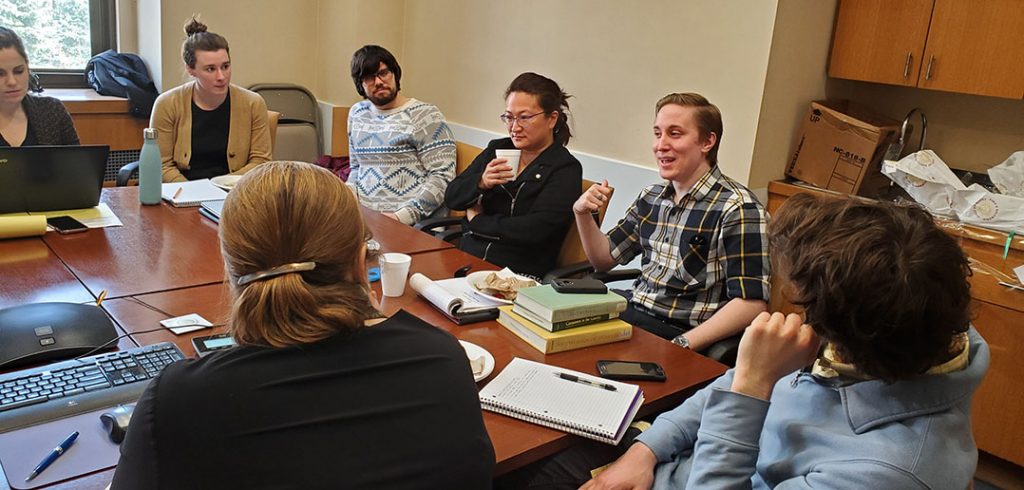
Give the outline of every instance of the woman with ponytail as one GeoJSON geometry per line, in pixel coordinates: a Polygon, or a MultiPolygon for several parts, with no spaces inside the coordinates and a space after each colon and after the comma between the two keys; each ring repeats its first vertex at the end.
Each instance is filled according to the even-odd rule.
{"type": "Polygon", "coordinates": [[[182,56],[186,71],[193,79],[160,95],[155,102],[150,126],[157,129],[162,162],[164,182],[180,182],[214,177],[227,174],[242,174],[271,159],[271,142],[266,102],[258,94],[231,84],[231,62],[228,42],[223,36],[209,31],[207,26],[193,17],[184,27],[186,38],[182,46],[182,56]]]}
{"type": "Polygon", "coordinates": [[[355,198],[342,181],[323,168],[298,162],[269,162],[249,172],[226,198],[220,225],[221,246],[233,300],[228,329],[238,346],[202,358],[170,364],[148,387],[136,407],[115,474],[112,488],[489,488],[495,453],[483,424],[476,388],[464,350],[452,336],[401,310],[387,319],[380,314],[367,280],[367,232],[355,198]]]}
{"type": "Polygon", "coordinates": [[[582,168],[580,162],[565,148],[572,135],[568,126],[568,96],[554,80],[528,71],[516,77],[505,91],[506,109],[499,117],[506,127],[510,137],[491,141],[466,170],[449,184],[444,201],[448,208],[468,212],[463,224],[468,233],[460,238],[459,247],[469,253],[522,274],[541,277],[556,266],[556,261],[567,231],[573,222],[572,205],[581,194],[582,168]],[[517,149],[521,151],[518,167],[514,169],[505,158],[496,158],[496,150],[517,149]]]}

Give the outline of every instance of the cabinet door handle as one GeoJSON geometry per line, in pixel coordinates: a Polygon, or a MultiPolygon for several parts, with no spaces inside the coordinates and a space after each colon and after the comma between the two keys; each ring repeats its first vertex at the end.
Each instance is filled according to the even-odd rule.
{"type": "Polygon", "coordinates": [[[912,53],[908,52],[906,59],[903,76],[904,80],[908,79],[912,62],[912,53]]]}
{"type": "Polygon", "coordinates": [[[931,75],[933,63],[935,58],[933,54],[929,59],[926,70],[925,76],[925,80],[929,80],[931,79],[931,75]]]}

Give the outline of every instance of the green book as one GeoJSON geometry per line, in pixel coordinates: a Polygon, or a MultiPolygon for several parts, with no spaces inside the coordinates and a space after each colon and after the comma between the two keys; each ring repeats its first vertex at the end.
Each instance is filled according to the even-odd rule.
{"type": "Polygon", "coordinates": [[[512,311],[529,320],[535,324],[551,332],[556,332],[588,325],[614,319],[618,317],[618,312],[589,316],[577,319],[558,322],[551,322],[543,319],[524,307],[520,304],[513,304],[512,311]]]}
{"type": "Polygon", "coordinates": [[[611,291],[601,294],[560,293],[554,290],[551,285],[542,285],[519,290],[514,303],[519,305],[528,310],[541,320],[554,324],[594,316],[616,314],[625,310],[627,304],[625,298],[611,291]]]}

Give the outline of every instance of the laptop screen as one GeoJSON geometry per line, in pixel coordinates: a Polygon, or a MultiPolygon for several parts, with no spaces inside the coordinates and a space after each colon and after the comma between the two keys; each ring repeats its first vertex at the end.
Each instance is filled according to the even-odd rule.
{"type": "Polygon", "coordinates": [[[0,213],[29,212],[87,208],[98,205],[109,149],[107,145],[84,145],[80,146],[52,146],[0,147],[0,213]]]}

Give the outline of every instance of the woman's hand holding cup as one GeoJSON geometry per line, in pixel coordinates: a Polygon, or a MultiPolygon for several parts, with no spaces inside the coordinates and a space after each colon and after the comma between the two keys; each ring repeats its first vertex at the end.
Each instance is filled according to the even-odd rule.
{"type": "Polygon", "coordinates": [[[573,209],[574,213],[582,215],[591,214],[600,210],[600,208],[606,204],[612,191],[606,179],[600,184],[594,184],[585,192],[580,197],[573,205],[573,209]]]}
{"type": "Polygon", "coordinates": [[[498,185],[504,184],[511,181],[515,178],[515,173],[512,167],[505,158],[495,158],[487,164],[482,175],[478,187],[483,190],[489,190],[498,185]]]}

